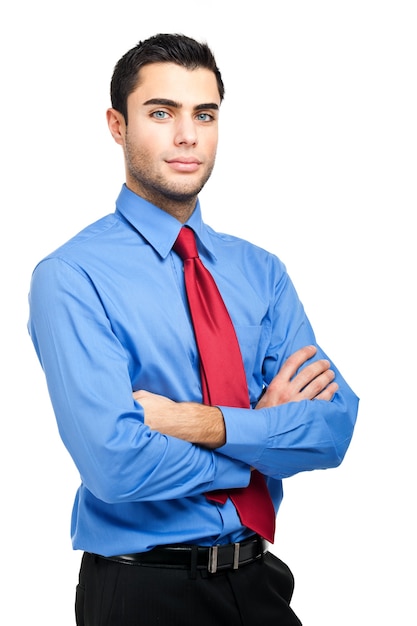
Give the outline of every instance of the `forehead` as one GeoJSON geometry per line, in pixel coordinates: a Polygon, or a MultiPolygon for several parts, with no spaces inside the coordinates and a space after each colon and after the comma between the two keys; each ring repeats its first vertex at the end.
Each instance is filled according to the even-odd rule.
{"type": "Polygon", "coordinates": [[[139,74],[139,80],[135,89],[131,96],[143,102],[154,98],[169,99],[184,104],[197,105],[203,103],[215,103],[220,105],[220,97],[215,75],[212,71],[205,68],[188,69],[173,63],[151,63],[141,68],[139,74]]]}

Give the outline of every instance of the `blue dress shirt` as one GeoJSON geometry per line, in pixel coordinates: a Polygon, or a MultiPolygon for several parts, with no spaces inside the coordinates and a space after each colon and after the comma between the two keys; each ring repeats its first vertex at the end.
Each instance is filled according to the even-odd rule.
{"type": "MultiPolygon", "coordinates": [[[[242,526],[230,500],[220,506],[207,501],[203,493],[211,490],[247,486],[252,465],[265,474],[277,512],[282,498],[282,479],[303,471],[339,466],[352,438],[359,400],[332,363],[339,389],[332,401],[301,401],[259,410],[221,407],[225,419],[227,444],[214,451],[150,430],[144,423],[143,409],[132,397],[133,390],[144,389],[180,401],[202,401],[197,351],[187,306],[181,260],[171,250],[182,224],[167,213],[134,194],[124,185],[118,198],[115,212],[95,222],[41,261],[34,270],[29,297],[29,331],[45,375],[60,434],[80,474],[81,483],[75,497],[71,527],[73,547],[105,556],[145,551],[157,545],[180,542],[207,545],[240,541],[252,533],[242,526]]],[[[252,407],[285,360],[300,347],[316,343],[315,336],[283,263],[274,255],[246,241],[214,231],[203,222],[199,202],[187,223],[196,233],[200,256],[215,278],[235,326],[243,357],[252,407]]],[[[316,359],[327,357],[319,347],[316,359]]]]}

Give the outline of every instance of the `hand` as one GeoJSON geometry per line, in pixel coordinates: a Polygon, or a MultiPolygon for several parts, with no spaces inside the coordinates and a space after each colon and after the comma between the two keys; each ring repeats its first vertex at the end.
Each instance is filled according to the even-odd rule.
{"type": "Polygon", "coordinates": [[[133,393],[133,398],[140,403],[144,411],[145,422],[152,430],[210,448],[221,447],[225,442],[225,427],[222,413],[219,408],[192,402],[175,402],[166,397],[143,390],[139,390],[133,393]]]}
{"type": "Polygon", "coordinates": [[[139,390],[134,392],[133,393],[133,398],[140,403],[145,413],[145,423],[152,428],[153,420],[158,418],[160,415],[166,416],[168,423],[175,417],[174,412],[177,407],[177,403],[164,396],[149,392],[145,390],[139,390]]]}
{"type": "Polygon", "coordinates": [[[330,368],[330,362],[325,359],[318,360],[308,365],[296,375],[299,368],[316,354],[317,348],[311,345],[301,348],[288,358],[270,384],[256,406],[256,409],[275,406],[290,402],[295,402],[307,399],[311,400],[315,399],[330,401],[338,388],[338,384],[334,380],[335,374],[330,368]]]}

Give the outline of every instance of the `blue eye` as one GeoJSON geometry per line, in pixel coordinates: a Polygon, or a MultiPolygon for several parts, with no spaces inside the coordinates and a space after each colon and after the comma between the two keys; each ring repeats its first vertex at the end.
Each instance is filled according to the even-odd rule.
{"type": "Polygon", "coordinates": [[[204,122],[207,121],[211,121],[213,118],[214,120],[213,116],[208,113],[200,113],[197,115],[197,119],[204,122]]]}
{"type": "Polygon", "coordinates": [[[153,118],[154,117],[161,120],[166,118],[167,114],[165,111],[159,110],[152,113],[153,118]]]}

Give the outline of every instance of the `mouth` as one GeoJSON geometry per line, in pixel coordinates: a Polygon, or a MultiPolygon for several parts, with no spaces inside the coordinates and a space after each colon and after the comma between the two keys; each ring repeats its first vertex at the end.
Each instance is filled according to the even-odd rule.
{"type": "Polygon", "coordinates": [[[200,167],[201,163],[197,158],[193,157],[176,157],[166,161],[169,166],[174,170],[180,172],[191,173],[196,171],[200,167]]]}

